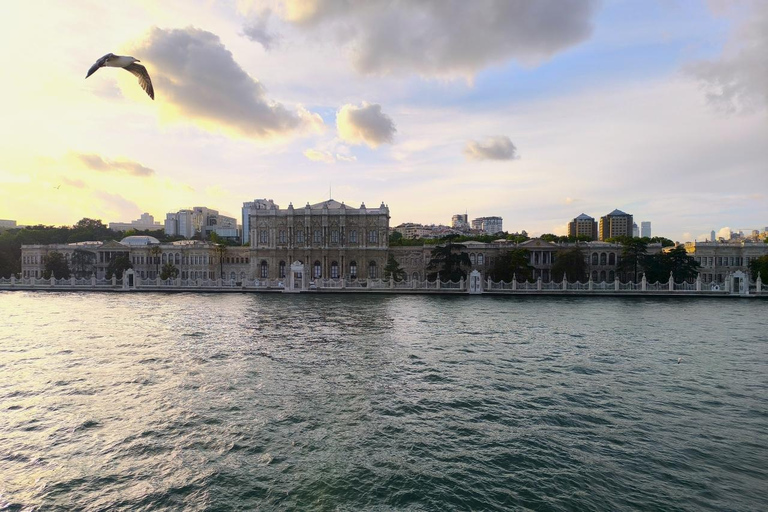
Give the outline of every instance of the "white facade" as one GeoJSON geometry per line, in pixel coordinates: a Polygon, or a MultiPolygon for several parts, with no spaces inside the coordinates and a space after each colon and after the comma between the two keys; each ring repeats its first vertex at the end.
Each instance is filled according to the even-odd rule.
{"type": "Polygon", "coordinates": [[[484,232],[488,234],[495,234],[503,231],[502,224],[502,218],[497,216],[493,216],[491,217],[483,217],[477,218],[472,220],[472,229],[476,229],[484,232]]]}
{"type": "Polygon", "coordinates": [[[6,220],[0,219],[0,228],[16,228],[18,223],[14,220],[6,220]]]}

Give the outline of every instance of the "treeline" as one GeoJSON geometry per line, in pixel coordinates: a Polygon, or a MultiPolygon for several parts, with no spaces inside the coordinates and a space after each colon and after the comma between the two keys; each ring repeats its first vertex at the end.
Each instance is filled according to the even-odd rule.
{"type": "Polygon", "coordinates": [[[112,230],[100,220],[84,218],[72,226],[52,226],[40,225],[9,229],[0,232],[0,277],[7,278],[13,274],[18,275],[21,271],[21,245],[35,245],[64,244],[88,241],[96,241],[119,240],[127,236],[136,235],[145,235],[152,236],[163,242],[178,240],[182,237],[168,237],[163,230],[130,230],[125,232],[112,230]]]}

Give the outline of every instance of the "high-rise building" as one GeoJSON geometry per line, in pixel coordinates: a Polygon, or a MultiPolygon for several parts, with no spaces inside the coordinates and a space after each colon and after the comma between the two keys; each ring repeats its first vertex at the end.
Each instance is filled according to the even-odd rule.
{"type": "Polygon", "coordinates": [[[588,236],[592,240],[598,240],[598,225],[594,218],[583,213],[572,220],[568,225],[568,235],[572,237],[581,236],[588,236]]]}
{"type": "Polygon", "coordinates": [[[185,238],[191,238],[196,235],[206,238],[213,232],[222,237],[234,239],[238,237],[237,218],[220,215],[218,211],[203,207],[196,206],[191,209],[180,210],[176,213],[167,213],[164,227],[166,235],[173,236],[182,236],[185,238]]]}
{"type": "Polygon", "coordinates": [[[245,245],[250,242],[250,220],[249,220],[251,212],[255,210],[268,210],[272,209],[279,210],[279,205],[275,204],[272,199],[256,199],[252,201],[243,203],[242,212],[242,244],[245,245]]]}
{"type": "Polygon", "coordinates": [[[641,224],[641,237],[645,238],[649,238],[652,236],[651,233],[651,222],[649,221],[642,221],[641,224]]]}
{"type": "Polygon", "coordinates": [[[472,229],[480,230],[488,234],[495,234],[503,231],[502,226],[502,218],[497,216],[490,217],[483,217],[477,218],[472,220],[472,229]]]}
{"type": "Polygon", "coordinates": [[[710,241],[714,242],[715,240],[716,242],[716,232],[713,230],[712,229],[710,236],[710,241]]]}
{"type": "Polygon", "coordinates": [[[632,232],[633,233],[632,236],[636,238],[639,237],[639,229],[637,224],[635,223],[633,223],[632,232]]]}
{"type": "Polygon", "coordinates": [[[617,209],[600,218],[599,227],[599,238],[601,241],[620,236],[631,236],[633,232],[633,216],[617,209]]]}
{"type": "Polygon", "coordinates": [[[469,225],[468,216],[465,212],[465,214],[457,214],[453,215],[451,227],[455,229],[463,230],[467,230],[470,226],[469,225]]]}

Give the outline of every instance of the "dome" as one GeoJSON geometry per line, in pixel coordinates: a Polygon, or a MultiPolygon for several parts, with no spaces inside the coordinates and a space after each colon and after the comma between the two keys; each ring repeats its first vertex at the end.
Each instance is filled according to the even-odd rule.
{"type": "Polygon", "coordinates": [[[120,242],[120,243],[124,245],[135,246],[144,246],[149,245],[160,244],[160,241],[154,237],[151,236],[139,235],[124,237],[120,242]]]}

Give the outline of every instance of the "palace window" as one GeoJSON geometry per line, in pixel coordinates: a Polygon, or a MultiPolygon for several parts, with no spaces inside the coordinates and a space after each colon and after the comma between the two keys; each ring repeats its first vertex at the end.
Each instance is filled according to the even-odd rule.
{"type": "Polygon", "coordinates": [[[337,230],[333,230],[331,233],[331,242],[334,243],[338,243],[339,239],[339,234],[337,230]]]}
{"type": "Polygon", "coordinates": [[[477,265],[479,266],[484,265],[484,254],[480,253],[478,253],[477,256],[477,265]]]}
{"type": "Polygon", "coordinates": [[[260,237],[259,242],[262,243],[267,243],[268,241],[268,231],[266,230],[260,230],[260,237]]]}
{"type": "Polygon", "coordinates": [[[355,261],[350,262],[350,278],[354,280],[357,276],[357,266],[355,261]]]}
{"type": "Polygon", "coordinates": [[[609,265],[614,265],[616,262],[615,253],[611,253],[610,252],[608,261],[609,265]]]}
{"type": "Polygon", "coordinates": [[[476,263],[476,257],[475,253],[470,253],[469,257],[470,259],[470,263],[473,265],[477,264],[476,263]]]}
{"type": "Polygon", "coordinates": [[[355,230],[351,230],[349,235],[349,239],[350,243],[357,243],[357,231],[355,230]]]}
{"type": "Polygon", "coordinates": [[[280,230],[279,233],[279,242],[282,243],[286,243],[286,231],[284,230],[280,230]]]}
{"type": "Polygon", "coordinates": [[[260,277],[264,279],[268,277],[268,265],[266,261],[262,259],[260,266],[260,277]]]}
{"type": "Polygon", "coordinates": [[[304,241],[304,233],[303,229],[300,229],[296,231],[296,242],[299,243],[303,243],[304,241]]]}
{"type": "Polygon", "coordinates": [[[313,267],[313,277],[316,278],[320,278],[321,276],[321,265],[320,261],[315,261],[313,267]]]}
{"type": "Polygon", "coordinates": [[[338,279],[339,277],[339,266],[337,261],[333,261],[331,264],[331,278],[334,279],[338,279]]]}
{"type": "Polygon", "coordinates": [[[368,231],[368,242],[372,243],[376,243],[378,240],[378,231],[374,229],[375,230],[372,230],[368,231]]]}
{"type": "Polygon", "coordinates": [[[368,271],[368,277],[372,279],[378,278],[377,265],[375,261],[371,261],[369,262],[368,271]]]}
{"type": "Polygon", "coordinates": [[[284,278],[286,277],[286,273],[285,268],[286,270],[286,265],[285,261],[280,261],[279,264],[279,278],[284,278]]]}
{"type": "Polygon", "coordinates": [[[318,244],[321,243],[322,237],[322,232],[319,230],[314,230],[314,243],[318,244]]]}

